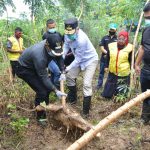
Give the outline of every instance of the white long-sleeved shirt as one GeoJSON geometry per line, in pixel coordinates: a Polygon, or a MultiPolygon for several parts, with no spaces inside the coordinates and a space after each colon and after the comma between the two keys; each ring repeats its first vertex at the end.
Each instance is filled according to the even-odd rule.
{"type": "Polygon", "coordinates": [[[93,45],[86,34],[80,29],[79,30],[77,33],[77,37],[76,40],[72,41],[66,36],[68,35],[65,35],[64,40],[65,41],[64,44],[64,58],[69,50],[70,48],[73,53],[75,57],[74,61],[66,68],[69,70],[75,67],[81,67],[81,70],[83,70],[91,63],[96,60],[98,60],[98,55],[93,45]]]}

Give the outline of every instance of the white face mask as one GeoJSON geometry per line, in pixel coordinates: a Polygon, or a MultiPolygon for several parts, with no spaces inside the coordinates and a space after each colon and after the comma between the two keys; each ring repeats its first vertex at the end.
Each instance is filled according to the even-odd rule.
{"type": "Polygon", "coordinates": [[[55,53],[55,51],[53,50],[51,50],[52,54],[56,56],[62,56],[63,54],[63,52],[59,53],[55,53]]]}
{"type": "Polygon", "coordinates": [[[150,19],[145,19],[145,24],[146,26],[150,26],[150,19]]]}

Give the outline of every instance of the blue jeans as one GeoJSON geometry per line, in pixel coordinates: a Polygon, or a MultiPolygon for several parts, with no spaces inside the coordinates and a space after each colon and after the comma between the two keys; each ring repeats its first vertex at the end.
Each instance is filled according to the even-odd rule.
{"type": "MultiPolygon", "coordinates": [[[[144,100],[143,104],[142,113],[142,117],[141,115],[142,119],[144,119],[146,121],[150,121],[150,98],[148,98],[144,100]]],[[[140,79],[141,87],[142,92],[144,92],[148,89],[150,89],[150,79],[148,75],[142,72],[141,73],[140,79]]]]}
{"type": "Polygon", "coordinates": [[[53,84],[57,87],[61,86],[59,84],[60,73],[61,75],[60,70],[58,66],[54,60],[52,60],[48,65],[48,69],[50,70],[51,74],[51,80],[53,84]]]}
{"type": "Polygon", "coordinates": [[[100,65],[100,71],[98,81],[97,88],[98,88],[102,87],[103,83],[103,81],[105,70],[104,72],[105,66],[105,62],[102,62],[101,60],[100,65]]]}

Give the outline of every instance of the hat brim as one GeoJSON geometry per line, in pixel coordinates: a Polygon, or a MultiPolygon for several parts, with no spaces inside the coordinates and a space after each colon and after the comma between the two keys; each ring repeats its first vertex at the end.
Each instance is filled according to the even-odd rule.
{"type": "Polygon", "coordinates": [[[61,50],[57,51],[59,50],[56,51],[52,50],[53,55],[58,56],[62,56],[63,54],[62,48],[61,50]]]}
{"type": "Polygon", "coordinates": [[[116,28],[110,27],[109,29],[118,30],[116,28]]]}
{"type": "Polygon", "coordinates": [[[74,34],[75,33],[75,29],[71,30],[66,30],[65,28],[65,34],[74,34]]]}

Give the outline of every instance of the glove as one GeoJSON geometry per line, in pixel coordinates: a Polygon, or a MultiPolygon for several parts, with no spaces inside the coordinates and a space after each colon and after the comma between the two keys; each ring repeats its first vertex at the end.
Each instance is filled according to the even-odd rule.
{"type": "Polygon", "coordinates": [[[67,94],[62,92],[58,90],[57,89],[56,94],[57,96],[60,100],[62,96],[68,97],[67,96],[67,94]]]}
{"type": "Polygon", "coordinates": [[[66,76],[63,72],[60,76],[59,81],[66,81],[66,76]]]}

